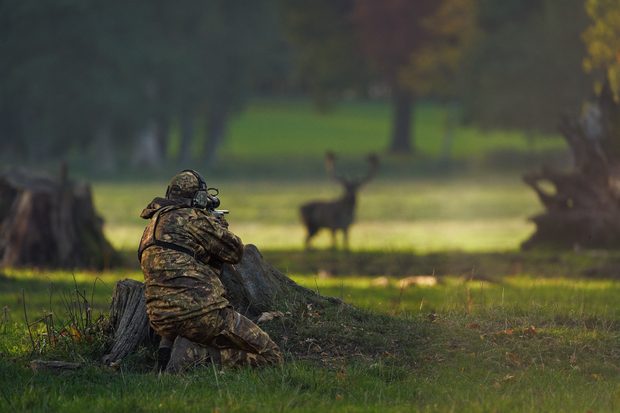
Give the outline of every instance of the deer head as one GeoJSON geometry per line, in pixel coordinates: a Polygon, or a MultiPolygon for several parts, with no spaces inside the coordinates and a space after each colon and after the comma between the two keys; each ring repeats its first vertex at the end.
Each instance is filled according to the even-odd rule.
{"type": "Polygon", "coordinates": [[[326,171],[329,177],[342,185],[345,191],[345,195],[352,196],[356,195],[360,187],[369,182],[374,176],[378,168],[379,157],[375,154],[370,154],[365,158],[369,164],[369,168],[365,176],[360,178],[349,178],[336,174],[335,169],[335,163],[336,157],[333,152],[327,152],[325,156],[325,163],[326,171]]]}

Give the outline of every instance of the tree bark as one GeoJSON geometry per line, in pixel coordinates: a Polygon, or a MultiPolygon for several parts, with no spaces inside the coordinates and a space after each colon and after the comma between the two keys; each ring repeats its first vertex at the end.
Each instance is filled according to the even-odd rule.
{"type": "Polygon", "coordinates": [[[155,341],[155,336],[150,328],[146,305],[145,290],[145,284],[141,282],[129,279],[125,279],[116,283],[110,305],[110,323],[115,333],[115,336],[112,348],[103,356],[102,360],[105,365],[122,359],[132,354],[138,349],[140,345],[155,341]]]}
{"type": "Polygon", "coordinates": [[[390,153],[415,153],[415,144],[412,145],[412,125],[414,121],[414,115],[413,110],[415,103],[415,97],[409,92],[396,88],[393,99],[394,111],[390,149],[390,153]]]}

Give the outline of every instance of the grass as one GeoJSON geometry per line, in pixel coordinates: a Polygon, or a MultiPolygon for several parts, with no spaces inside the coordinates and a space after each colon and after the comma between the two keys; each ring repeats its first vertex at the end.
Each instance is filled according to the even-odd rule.
{"type": "MultiPolygon", "coordinates": [[[[390,279],[386,287],[371,286],[376,277],[316,278],[312,275],[293,275],[297,281],[328,295],[340,296],[363,309],[356,312],[321,307],[304,313],[305,320],[294,333],[281,327],[300,322],[300,316],[294,315],[262,325],[282,347],[298,354],[280,367],[220,373],[211,369],[198,369],[179,377],[145,373],[136,366],[153,363],[143,351],[126,362],[117,370],[106,369],[85,357],[78,361],[87,367],[60,380],[51,373],[32,373],[27,366],[30,358],[47,356],[30,354],[30,346],[22,327],[4,323],[0,330],[0,373],[5,381],[0,402],[3,411],[80,411],[87,407],[94,411],[220,411],[361,411],[491,411],[615,411],[618,407],[620,357],[617,296],[620,289],[619,281],[560,278],[535,279],[526,275],[506,277],[499,283],[461,280],[445,276],[437,286],[398,288],[398,279],[390,279]],[[283,341],[282,331],[289,331],[287,341],[283,341]]],[[[13,282],[24,285],[29,296],[42,295],[41,302],[46,300],[48,293],[27,291],[33,276],[16,272],[8,276],[13,282]]],[[[74,281],[67,273],[49,273],[57,286],[74,281]]],[[[128,274],[111,274],[113,279],[128,274]]]]}
{"type": "MultiPolygon", "coordinates": [[[[360,192],[357,212],[358,222],[351,227],[351,248],[355,250],[368,249],[372,250],[385,249],[417,251],[423,253],[446,250],[484,251],[514,249],[532,233],[533,225],[526,220],[542,210],[534,193],[513,176],[474,179],[423,179],[401,182],[381,179],[372,182],[360,192]]],[[[304,229],[299,220],[298,209],[302,203],[315,199],[331,199],[339,196],[341,189],[326,178],[321,182],[300,182],[260,181],[256,182],[224,181],[218,183],[221,193],[222,207],[231,211],[228,217],[232,230],[246,242],[258,245],[262,250],[290,248],[303,249],[304,229]]],[[[115,247],[128,250],[136,249],[146,222],[139,217],[141,210],[156,196],[162,196],[167,185],[166,181],[146,184],[130,183],[126,184],[96,183],[93,188],[95,205],[105,220],[105,232],[115,247]]],[[[324,247],[332,243],[329,233],[324,231],[316,237],[316,247],[324,247]]]]}
{"type": "MultiPolygon", "coordinates": [[[[300,297],[274,304],[285,315],[261,325],[286,353],[286,363],[276,368],[220,372],[212,369],[197,369],[180,376],[150,374],[152,348],[145,348],[122,362],[117,369],[104,368],[98,360],[106,345],[105,337],[81,343],[71,351],[34,350],[25,325],[25,313],[30,323],[51,310],[62,325],[73,316],[67,304],[75,300],[75,290],[87,297],[95,317],[107,311],[114,281],[125,278],[143,280],[134,254],[146,223],[138,215],[151,198],[163,195],[168,179],[118,182],[94,181],[93,188],[95,207],[104,218],[106,236],[128,256],[128,267],[105,273],[4,269],[0,277],[0,305],[6,309],[0,318],[0,411],[249,411],[507,411],[617,411],[620,406],[620,355],[618,318],[620,311],[619,253],[614,251],[522,252],[517,248],[535,229],[526,219],[543,210],[532,191],[523,185],[511,165],[532,153],[565,148],[558,137],[538,141],[532,148],[521,134],[481,134],[470,128],[458,128],[452,153],[457,168],[435,162],[440,155],[443,113],[439,106],[424,103],[417,110],[416,139],[422,154],[415,158],[382,155],[380,174],[359,194],[357,222],[351,228],[351,252],[323,250],[331,241],[325,231],[315,239],[316,251],[302,251],[304,232],[297,215],[299,205],[309,200],[335,198],[341,189],[325,177],[321,158],[327,148],[338,152],[347,170],[364,172],[361,155],[387,147],[389,108],[381,102],[348,102],[329,116],[313,113],[305,101],[256,101],[244,114],[234,119],[218,170],[205,173],[208,185],[221,188],[222,208],[229,209],[231,229],[247,243],[257,244],[267,261],[304,286],[355,304],[356,310],[313,303],[309,308],[300,297]],[[33,373],[28,363],[34,358],[75,360],[85,367],[61,379],[47,372],[33,373]],[[439,283],[432,286],[401,285],[406,276],[435,275],[439,283]],[[480,165],[502,165],[491,173],[480,165]]],[[[46,333],[40,326],[33,326],[35,335],[46,333]]],[[[189,166],[201,170],[199,159],[189,166]]]]}
{"type": "MultiPolygon", "coordinates": [[[[302,100],[261,99],[254,101],[243,114],[233,119],[228,140],[222,150],[222,158],[234,157],[234,159],[292,157],[297,159],[312,156],[322,157],[326,149],[352,156],[359,156],[372,151],[383,152],[388,145],[392,109],[387,101],[349,101],[337,106],[330,114],[320,114],[313,110],[309,102],[302,100]]],[[[456,131],[451,155],[456,159],[480,158],[491,152],[507,150],[522,152],[560,148],[564,147],[562,139],[556,136],[539,138],[533,146],[521,132],[503,132],[483,133],[471,127],[459,127],[456,131]]],[[[443,106],[429,102],[421,102],[416,109],[414,129],[412,135],[420,152],[431,158],[440,157],[445,114],[443,106]]]]}

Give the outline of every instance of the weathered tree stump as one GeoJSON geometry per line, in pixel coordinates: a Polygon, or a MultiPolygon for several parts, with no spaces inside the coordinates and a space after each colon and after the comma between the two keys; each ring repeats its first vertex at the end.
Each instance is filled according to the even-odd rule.
{"type": "MultiPolygon", "coordinates": [[[[298,285],[292,280],[264,261],[262,256],[254,245],[249,244],[244,247],[244,253],[242,261],[235,265],[224,264],[220,278],[227,292],[227,298],[236,311],[256,321],[263,312],[272,311],[274,303],[279,299],[286,299],[289,292],[294,291],[300,292],[316,301],[324,301],[338,305],[349,305],[337,298],[323,296],[314,291],[298,285]]],[[[157,339],[149,325],[145,299],[145,284],[134,280],[125,279],[116,283],[110,307],[110,322],[115,332],[114,343],[110,351],[101,360],[106,364],[119,360],[133,353],[141,346],[157,339]]]]}
{"type": "Polygon", "coordinates": [[[588,104],[581,117],[577,117],[571,114],[564,114],[561,118],[559,129],[565,138],[571,150],[574,165],[572,172],[566,173],[550,167],[543,167],[541,172],[526,174],[522,180],[535,191],[546,209],[545,213],[536,216],[530,219],[538,226],[536,232],[520,246],[523,250],[541,246],[564,248],[582,247],[587,248],[616,247],[620,246],[620,107],[615,101],[607,83],[596,101],[588,104]],[[545,188],[544,182],[553,184],[554,191],[545,188]]]}
{"type": "Polygon", "coordinates": [[[94,211],[90,187],[87,183],[68,180],[65,167],[58,176],[22,169],[10,168],[0,178],[0,267],[34,267],[72,269],[79,268],[106,269],[120,262],[120,256],[106,240],[102,229],[103,221],[94,211]]]}
{"type": "Polygon", "coordinates": [[[114,343],[112,347],[102,359],[103,363],[106,364],[120,360],[133,353],[142,345],[152,341],[153,335],[150,331],[149,320],[147,312],[145,292],[145,284],[136,280],[124,279],[116,283],[114,289],[112,299],[110,303],[110,323],[115,333],[114,343]]]}

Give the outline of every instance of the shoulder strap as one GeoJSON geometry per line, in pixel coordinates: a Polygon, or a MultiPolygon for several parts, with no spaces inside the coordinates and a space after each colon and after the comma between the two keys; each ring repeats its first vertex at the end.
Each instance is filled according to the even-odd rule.
{"type": "MultiPolygon", "coordinates": [[[[178,207],[172,206],[161,208],[156,214],[155,221],[153,229],[153,243],[146,246],[140,253],[140,262],[141,260],[141,253],[149,247],[154,245],[184,253],[189,255],[198,260],[197,254],[194,252],[184,247],[175,244],[162,241],[157,239],[156,235],[156,231],[158,222],[161,215],[173,209],[178,209],[178,207]]],[[[213,267],[219,271],[222,269],[223,262],[215,258],[216,257],[209,256],[207,261],[204,263],[213,267]]]]}

